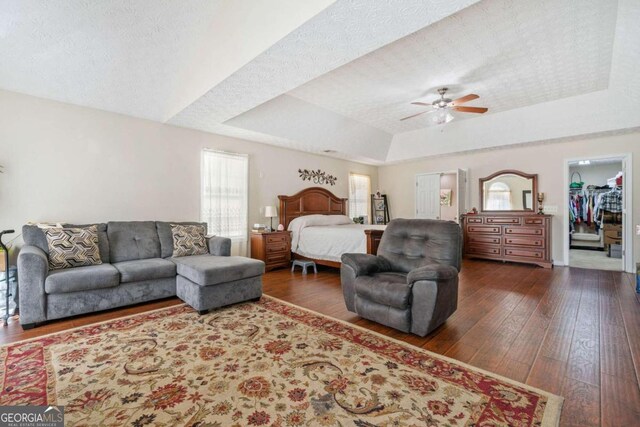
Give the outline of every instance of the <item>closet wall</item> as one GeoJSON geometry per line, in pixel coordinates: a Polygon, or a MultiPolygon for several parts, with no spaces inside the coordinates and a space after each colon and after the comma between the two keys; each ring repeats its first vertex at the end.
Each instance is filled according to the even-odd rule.
{"type": "Polygon", "coordinates": [[[596,164],[580,166],[570,166],[570,177],[573,176],[572,181],[579,181],[578,173],[580,175],[585,187],[589,185],[603,186],[607,184],[607,179],[615,177],[622,167],[620,162],[609,164],[596,164]],[[574,176],[574,172],[577,172],[574,176]]]}

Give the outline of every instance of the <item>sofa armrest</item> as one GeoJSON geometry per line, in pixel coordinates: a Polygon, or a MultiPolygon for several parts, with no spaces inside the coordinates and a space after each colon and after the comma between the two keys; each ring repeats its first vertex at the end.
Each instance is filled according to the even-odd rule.
{"type": "Polygon", "coordinates": [[[454,279],[458,274],[458,270],[453,266],[438,264],[428,264],[410,271],[407,276],[407,283],[410,284],[423,280],[432,281],[440,281],[454,279]]]}
{"type": "Polygon", "coordinates": [[[230,256],[231,252],[231,239],[225,237],[217,236],[213,236],[208,238],[208,242],[209,252],[211,255],[222,256],[230,256]]]}
{"type": "Polygon", "coordinates": [[[341,255],[341,262],[346,265],[352,268],[355,273],[355,277],[370,275],[377,272],[390,271],[390,264],[383,258],[371,254],[351,253],[341,255]]]}
{"type": "Polygon", "coordinates": [[[22,325],[45,321],[46,319],[46,306],[45,281],[49,271],[47,254],[37,247],[28,245],[22,247],[18,255],[17,263],[19,282],[18,281],[19,288],[20,322],[22,325]]]}

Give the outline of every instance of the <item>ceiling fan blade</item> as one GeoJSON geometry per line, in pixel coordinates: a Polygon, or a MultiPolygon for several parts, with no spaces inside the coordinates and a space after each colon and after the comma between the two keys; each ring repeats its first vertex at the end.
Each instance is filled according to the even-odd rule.
{"type": "Polygon", "coordinates": [[[430,113],[436,110],[428,110],[426,111],[425,111],[400,119],[400,121],[403,121],[414,117],[419,116],[423,114],[430,113]]]}
{"type": "Polygon", "coordinates": [[[488,108],[480,107],[472,107],[458,106],[454,106],[453,109],[457,111],[471,113],[484,113],[488,111],[488,108]]]}
{"type": "Polygon", "coordinates": [[[464,96],[453,101],[452,100],[452,105],[455,106],[474,100],[479,98],[479,96],[475,94],[471,94],[464,96]]]}
{"type": "Polygon", "coordinates": [[[422,102],[411,102],[412,105],[426,106],[431,107],[432,105],[433,104],[422,102]]]}

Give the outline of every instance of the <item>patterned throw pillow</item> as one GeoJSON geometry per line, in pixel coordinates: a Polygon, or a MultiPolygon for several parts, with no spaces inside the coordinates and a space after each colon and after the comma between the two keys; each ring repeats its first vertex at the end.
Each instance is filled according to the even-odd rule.
{"type": "Polygon", "coordinates": [[[205,227],[202,225],[183,225],[171,224],[173,239],[173,257],[178,257],[208,254],[208,249],[205,234],[205,227]]]}
{"type": "Polygon", "coordinates": [[[46,237],[49,250],[49,267],[53,270],[68,268],[101,264],[102,263],[98,246],[97,227],[96,225],[84,228],[43,228],[42,230],[46,237]]]}

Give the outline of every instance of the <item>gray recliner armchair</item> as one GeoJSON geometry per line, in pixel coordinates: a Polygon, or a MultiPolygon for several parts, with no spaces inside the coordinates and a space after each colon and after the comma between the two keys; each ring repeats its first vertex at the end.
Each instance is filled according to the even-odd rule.
{"type": "Polygon", "coordinates": [[[420,336],[425,336],[443,323],[457,309],[458,287],[458,273],[461,266],[462,244],[462,230],[456,222],[420,219],[397,219],[391,221],[384,232],[376,256],[368,254],[342,254],[341,281],[346,305],[349,311],[354,312],[362,317],[405,332],[410,332],[420,336]]]}

